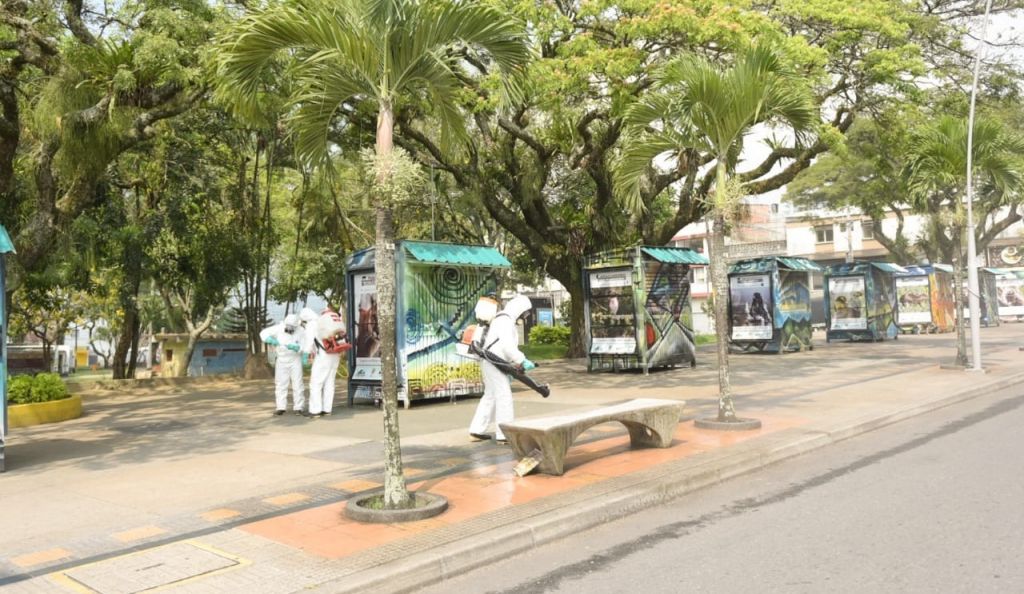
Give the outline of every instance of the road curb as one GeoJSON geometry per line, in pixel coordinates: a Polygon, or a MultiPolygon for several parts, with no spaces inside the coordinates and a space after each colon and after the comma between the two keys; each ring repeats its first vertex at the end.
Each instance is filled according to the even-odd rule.
{"type": "Polygon", "coordinates": [[[424,538],[385,546],[369,558],[353,564],[350,572],[301,591],[341,593],[354,592],[409,592],[566,537],[601,524],[678,498],[684,495],[871,431],[961,402],[1024,383],[1023,372],[950,395],[895,411],[840,421],[831,425],[791,428],[752,439],[726,449],[707,452],[585,487],[562,498],[558,505],[542,500],[490,513],[455,526],[447,539],[442,536],[433,543],[424,538]],[[372,564],[373,559],[396,561],[372,564]]]}

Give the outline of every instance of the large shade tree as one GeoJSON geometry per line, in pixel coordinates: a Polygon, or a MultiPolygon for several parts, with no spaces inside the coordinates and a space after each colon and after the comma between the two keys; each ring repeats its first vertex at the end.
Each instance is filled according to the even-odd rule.
{"type": "Polygon", "coordinates": [[[745,189],[736,176],[736,165],[743,152],[745,139],[760,125],[788,129],[797,139],[797,146],[819,124],[818,110],[810,92],[800,78],[790,70],[776,52],[761,44],[742,52],[731,65],[723,67],[699,56],[688,55],[668,63],[658,79],[658,91],[632,107],[627,114],[628,136],[616,175],[623,190],[623,197],[632,212],[639,212],[645,207],[641,200],[642,184],[656,159],[668,159],[677,164],[690,161],[707,163],[713,167],[715,178],[710,204],[713,227],[710,256],[717,348],[719,391],[719,422],[737,421],[730,383],[728,362],[729,294],[725,239],[732,214],[745,189]]]}
{"type": "MultiPolygon", "coordinates": [[[[287,123],[294,135],[299,160],[313,165],[328,166],[331,154],[327,138],[332,127],[344,121],[357,103],[372,102],[376,113],[377,186],[385,193],[395,182],[390,174],[393,166],[395,117],[409,102],[428,100],[436,109],[435,125],[441,132],[441,144],[450,146],[462,129],[462,113],[456,108],[456,97],[462,87],[465,56],[492,63],[504,74],[511,74],[530,58],[523,24],[484,3],[421,0],[294,0],[249,16],[226,38],[221,68],[224,90],[237,98],[242,109],[253,107],[263,71],[279,59],[288,59],[296,86],[289,102],[295,110],[287,123]]],[[[385,442],[385,507],[403,508],[411,502],[402,471],[399,437],[395,351],[394,244],[393,205],[382,195],[375,201],[376,217],[375,237],[378,302],[382,349],[382,378],[385,442]]]]}

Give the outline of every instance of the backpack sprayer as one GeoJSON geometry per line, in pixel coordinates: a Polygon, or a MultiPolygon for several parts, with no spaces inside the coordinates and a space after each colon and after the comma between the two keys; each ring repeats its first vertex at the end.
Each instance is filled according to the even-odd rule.
{"type": "MultiPolygon", "coordinates": [[[[456,350],[459,355],[469,358],[487,361],[503,372],[511,376],[546,398],[550,395],[550,387],[546,384],[541,384],[526,374],[522,368],[507,361],[482,346],[486,333],[486,326],[476,325],[469,326],[458,336],[451,326],[461,314],[457,314],[453,320],[439,323],[439,328],[456,341],[456,350]]],[[[494,316],[493,312],[489,317],[485,312],[489,312],[491,308],[489,304],[482,306],[478,304],[476,311],[478,319],[489,322],[494,316]]],[[[480,301],[488,300],[494,302],[496,311],[496,302],[484,296],[480,301]]]]}

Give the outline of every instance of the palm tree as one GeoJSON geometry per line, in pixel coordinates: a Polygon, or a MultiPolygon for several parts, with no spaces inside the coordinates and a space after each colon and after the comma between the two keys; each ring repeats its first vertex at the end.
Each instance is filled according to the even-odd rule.
{"type": "Polygon", "coordinates": [[[626,118],[630,133],[616,174],[624,188],[627,207],[634,212],[639,210],[640,186],[654,160],[665,157],[715,164],[716,178],[710,209],[713,219],[713,228],[710,259],[717,344],[719,395],[718,422],[737,422],[729,376],[728,355],[729,300],[725,238],[728,220],[742,189],[730,183],[746,137],[758,124],[783,125],[801,138],[819,122],[817,106],[801,79],[785,68],[779,56],[766,46],[760,45],[742,52],[731,66],[723,69],[701,57],[689,55],[676,59],[665,66],[659,77],[657,92],[630,108],[626,118]]]}
{"type": "MultiPolygon", "coordinates": [[[[943,116],[913,135],[905,173],[913,207],[931,218],[932,239],[937,245],[943,257],[953,260],[954,310],[957,315],[957,346],[956,365],[968,366],[963,306],[963,287],[965,253],[963,244],[965,219],[963,192],[966,182],[968,125],[965,118],[943,116]]],[[[973,168],[980,183],[977,201],[982,207],[978,212],[991,212],[1015,199],[1022,183],[1021,160],[1024,155],[1024,139],[1010,132],[998,121],[981,118],[974,123],[973,168]]]]}
{"type": "MultiPolygon", "coordinates": [[[[221,88],[236,95],[241,109],[255,110],[262,72],[277,60],[289,60],[296,89],[289,102],[293,110],[289,122],[299,159],[311,165],[328,165],[330,158],[327,137],[331,123],[341,119],[340,112],[346,104],[373,101],[377,108],[376,151],[379,186],[386,187],[390,179],[395,113],[404,99],[427,98],[435,111],[444,139],[459,138],[463,116],[456,106],[456,96],[463,87],[464,65],[469,62],[494,64],[506,76],[518,70],[528,61],[529,51],[524,25],[493,7],[453,0],[292,0],[244,18],[230,37],[224,40],[220,66],[221,88]]],[[[376,202],[376,273],[382,352],[382,380],[385,440],[385,507],[393,509],[411,505],[403,474],[399,438],[395,351],[394,233],[392,205],[380,198],[376,202]]]]}

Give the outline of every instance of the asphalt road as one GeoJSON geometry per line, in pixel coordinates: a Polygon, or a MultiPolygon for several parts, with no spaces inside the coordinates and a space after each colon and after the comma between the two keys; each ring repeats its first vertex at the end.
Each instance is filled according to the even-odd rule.
{"type": "Polygon", "coordinates": [[[899,423],[690,495],[671,504],[648,510],[436,585],[423,592],[608,593],[633,592],[1024,592],[1024,396],[1019,389],[986,396],[899,423]]]}

